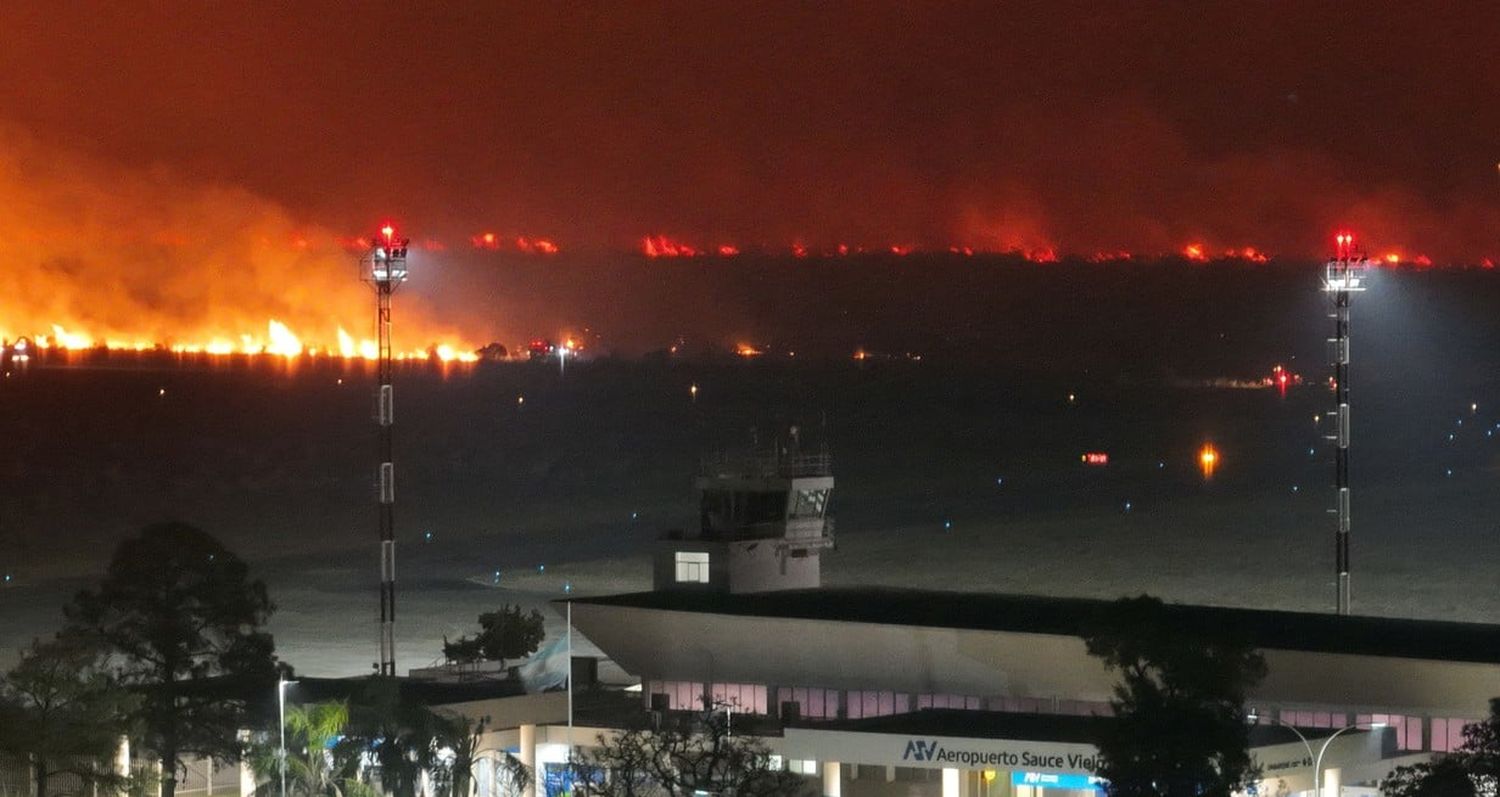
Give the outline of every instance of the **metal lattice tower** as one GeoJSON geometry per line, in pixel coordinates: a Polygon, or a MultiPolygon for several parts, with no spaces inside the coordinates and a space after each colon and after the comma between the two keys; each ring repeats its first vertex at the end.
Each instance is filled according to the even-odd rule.
{"type": "Polygon", "coordinates": [[[394,229],[387,224],[375,237],[374,243],[361,260],[361,278],[372,286],[377,298],[378,383],[376,420],[379,428],[379,460],[377,469],[381,579],[380,586],[380,674],[390,676],[396,675],[394,630],[395,610],[395,566],[393,428],[393,353],[391,337],[392,295],[407,276],[407,257],[408,239],[396,237],[394,229]]]}
{"type": "Polygon", "coordinates": [[[1354,253],[1352,235],[1345,233],[1337,235],[1337,255],[1327,262],[1323,290],[1331,295],[1333,307],[1330,317],[1334,320],[1334,337],[1329,340],[1330,358],[1334,371],[1332,387],[1335,395],[1334,430],[1327,438],[1335,445],[1335,507],[1331,512],[1335,515],[1336,607],[1337,615],[1349,615],[1351,602],[1349,541],[1351,522],[1351,495],[1349,479],[1350,411],[1349,396],[1350,324],[1350,299],[1352,293],[1364,291],[1363,272],[1368,266],[1368,259],[1354,253]]]}

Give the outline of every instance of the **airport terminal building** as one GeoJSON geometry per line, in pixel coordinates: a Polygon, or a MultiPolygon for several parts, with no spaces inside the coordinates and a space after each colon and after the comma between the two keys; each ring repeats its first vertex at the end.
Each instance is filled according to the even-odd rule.
{"type": "MultiPolygon", "coordinates": [[[[651,592],[570,600],[573,625],[640,685],[625,698],[616,693],[613,713],[593,710],[598,690],[575,691],[579,698],[569,724],[567,696],[533,695],[522,713],[496,702],[453,707],[492,719],[492,748],[511,750],[538,768],[538,792],[567,790],[561,774],[570,747],[592,744],[621,726],[620,699],[638,721],[653,714],[700,711],[705,703],[732,707],[734,731],[759,735],[777,757],[776,764],[803,774],[827,797],[1038,797],[1100,789],[1094,774],[1097,723],[1108,722],[1115,676],[1085,650],[1084,632],[1105,601],[988,594],[824,587],[817,583],[827,525],[813,522],[826,508],[832,481],[827,473],[801,459],[792,468],[776,460],[726,474],[707,473],[699,481],[705,495],[703,529],[663,539],[655,568],[657,588],[651,592]]],[[[1486,716],[1491,698],[1500,696],[1500,626],[1243,609],[1173,605],[1167,611],[1187,623],[1234,626],[1265,654],[1268,675],[1251,693],[1253,754],[1263,773],[1256,793],[1368,794],[1396,766],[1455,749],[1465,724],[1486,716]]]]}

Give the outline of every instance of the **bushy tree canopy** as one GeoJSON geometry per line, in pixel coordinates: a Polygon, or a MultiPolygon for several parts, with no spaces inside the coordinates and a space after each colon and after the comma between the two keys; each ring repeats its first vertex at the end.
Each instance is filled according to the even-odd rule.
{"type": "Polygon", "coordinates": [[[1463,731],[1464,741],[1458,750],[1436,760],[1397,768],[1381,784],[1381,791],[1390,797],[1471,797],[1475,795],[1494,795],[1500,792],[1500,698],[1493,698],[1490,703],[1490,714],[1486,719],[1466,726],[1463,731]]]}
{"type": "Polygon", "coordinates": [[[482,661],[498,661],[528,657],[536,652],[545,636],[544,619],[540,612],[534,609],[527,613],[519,606],[507,604],[498,611],[480,614],[478,620],[482,630],[475,636],[465,636],[453,641],[444,641],[444,656],[448,662],[461,664],[482,661]]]}
{"type": "Polygon", "coordinates": [[[127,729],[136,698],[110,678],[101,649],[91,638],[66,633],[46,642],[34,641],[11,671],[0,682],[0,751],[17,759],[30,761],[36,794],[47,795],[49,779],[62,774],[77,775],[87,784],[118,787],[123,779],[113,771],[111,758],[127,729]]]}
{"type": "Polygon", "coordinates": [[[1230,628],[1174,614],[1158,599],[1144,596],[1116,601],[1097,617],[1086,639],[1088,650],[1121,676],[1112,701],[1114,720],[1099,726],[1100,776],[1106,779],[1108,793],[1120,797],[1226,797],[1246,786],[1255,774],[1249,754],[1249,729],[1244,719],[1246,694],[1265,674],[1264,658],[1230,628]]]}

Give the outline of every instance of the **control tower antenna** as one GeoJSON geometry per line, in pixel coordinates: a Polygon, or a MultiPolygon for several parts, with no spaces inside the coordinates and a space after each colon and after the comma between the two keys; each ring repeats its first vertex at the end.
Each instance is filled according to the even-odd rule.
{"type": "Polygon", "coordinates": [[[393,356],[391,334],[392,293],[407,279],[407,252],[409,239],[398,237],[391,224],[386,224],[374,237],[372,244],[361,260],[361,279],[371,285],[376,295],[376,318],[378,345],[377,421],[379,430],[379,457],[377,469],[381,580],[380,585],[380,674],[390,676],[396,675],[394,630],[395,601],[394,469],[392,436],[393,418],[393,356]]]}
{"type": "Polygon", "coordinates": [[[1327,437],[1335,445],[1335,508],[1330,512],[1336,516],[1335,540],[1336,552],[1336,612],[1340,615],[1349,615],[1351,602],[1349,549],[1351,497],[1349,478],[1350,413],[1349,392],[1350,330],[1350,298],[1353,293],[1364,291],[1364,273],[1370,263],[1363,255],[1355,253],[1353,235],[1347,232],[1336,235],[1336,255],[1327,262],[1323,290],[1330,295],[1333,307],[1330,316],[1334,321],[1334,337],[1328,340],[1333,371],[1334,413],[1335,430],[1327,437]]]}

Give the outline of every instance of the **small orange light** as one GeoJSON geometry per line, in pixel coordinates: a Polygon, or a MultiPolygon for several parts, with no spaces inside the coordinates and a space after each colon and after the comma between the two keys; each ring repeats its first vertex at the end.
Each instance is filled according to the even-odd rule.
{"type": "Polygon", "coordinates": [[[1211,444],[1205,444],[1200,450],[1198,458],[1199,460],[1199,465],[1205,479],[1212,477],[1216,469],[1219,458],[1219,454],[1216,448],[1211,444]]]}

